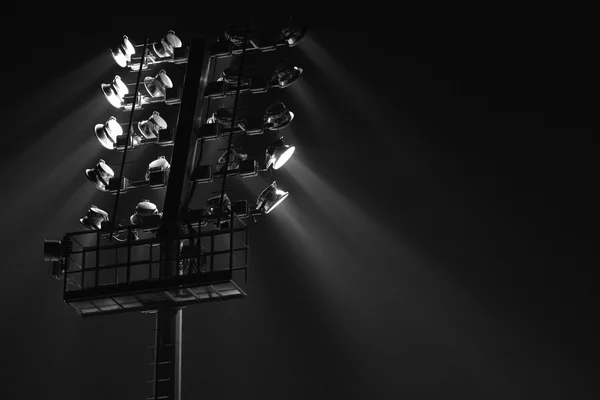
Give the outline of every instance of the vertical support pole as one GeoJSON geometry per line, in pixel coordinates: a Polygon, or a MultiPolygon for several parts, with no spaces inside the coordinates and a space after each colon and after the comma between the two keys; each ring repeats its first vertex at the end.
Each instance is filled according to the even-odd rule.
{"type": "MultiPolygon", "coordinates": [[[[183,207],[190,189],[190,180],[193,167],[193,155],[197,138],[194,131],[196,115],[202,115],[202,102],[197,110],[198,100],[203,98],[207,83],[210,61],[206,39],[202,38],[191,41],[184,81],[182,97],[178,117],[170,171],[164,203],[161,230],[156,234],[161,238],[159,272],[159,279],[171,279],[178,275],[177,261],[179,250],[180,221],[183,207]]],[[[154,399],[181,400],[181,361],[182,339],[182,308],[167,307],[157,310],[157,330],[154,399]]]]}
{"type": "Polygon", "coordinates": [[[99,287],[99,283],[100,253],[100,231],[96,231],[96,255],[95,276],[95,287],[99,287]]]}
{"type": "Polygon", "coordinates": [[[234,241],[234,212],[230,210],[230,215],[229,226],[230,230],[229,245],[229,269],[231,274],[233,273],[234,241]]]}
{"type": "Polygon", "coordinates": [[[161,245],[161,254],[162,260],[159,273],[160,279],[171,278],[177,276],[177,264],[176,260],[179,249],[178,241],[174,240],[180,233],[179,222],[190,188],[190,180],[193,167],[193,160],[192,155],[195,148],[196,135],[194,133],[196,115],[202,115],[202,100],[207,83],[210,61],[206,40],[203,38],[192,41],[184,80],[184,87],[179,112],[170,170],[163,209],[162,226],[162,232],[164,249],[161,245]],[[199,102],[201,107],[196,109],[199,102]]]}
{"type": "Polygon", "coordinates": [[[167,308],[161,308],[156,312],[156,316],[154,382],[154,399],[181,400],[181,376],[182,354],[182,308],[165,307],[167,308]]]}

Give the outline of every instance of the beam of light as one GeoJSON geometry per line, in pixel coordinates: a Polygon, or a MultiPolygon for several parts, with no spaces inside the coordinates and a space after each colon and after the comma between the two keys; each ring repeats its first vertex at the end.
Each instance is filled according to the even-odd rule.
{"type": "MultiPolygon", "coordinates": [[[[53,122],[66,117],[71,113],[71,109],[81,105],[81,99],[90,97],[90,93],[96,94],[100,92],[99,85],[101,78],[107,75],[112,67],[110,55],[103,54],[97,56],[75,69],[67,73],[62,77],[54,80],[49,84],[32,93],[27,93],[26,102],[27,106],[8,116],[15,119],[13,124],[15,128],[13,133],[25,137],[20,143],[21,147],[15,150],[21,150],[24,145],[30,146],[30,142],[41,136],[36,133],[46,131],[53,122]]],[[[18,95],[16,101],[22,101],[26,99],[19,99],[18,95]]],[[[11,156],[2,161],[8,161],[11,156]]],[[[16,157],[18,152],[13,152],[16,157]]]]}
{"type": "MultiPolygon", "coordinates": [[[[298,47],[312,64],[303,75],[303,78],[290,87],[290,90],[295,97],[297,92],[300,97],[309,100],[310,107],[315,108],[320,103],[327,105],[325,98],[321,96],[310,95],[307,91],[308,83],[311,79],[311,67],[316,69],[315,75],[320,73],[324,75],[324,79],[318,79],[326,85],[332,86],[332,92],[344,100],[343,104],[348,104],[355,112],[357,116],[362,118],[380,132],[387,132],[390,128],[389,122],[393,122],[394,132],[402,132],[403,137],[417,134],[417,129],[403,113],[402,109],[398,107],[398,102],[394,102],[394,108],[385,97],[378,95],[372,90],[357,76],[351,73],[345,65],[337,60],[320,44],[319,33],[314,32],[304,37],[302,45],[298,47]]],[[[379,140],[383,146],[392,143],[392,138],[385,135],[379,135],[379,140]]],[[[403,98],[402,93],[398,93],[395,98],[403,98]]],[[[369,77],[369,79],[377,79],[377,75],[369,77]]],[[[320,85],[321,90],[326,90],[320,85]]]]}
{"type": "MultiPolygon", "coordinates": [[[[11,226],[34,226],[41,221],[52,220],[59,227],[62,223],[49,210],[62,208],[64,196],[84,185],[93,186],[85,179],[84,170],[97,162],[102,148],[97,142],[89,127],[93,125],[95,111],[99,108],[98,99],[91,99],[76,110],[66,119],[58,123],[44,134],[44,138],[34,146],[29,148],[11,164],[11,170],[18,171],[4,182],[6,192],[15,194],[11,197],[4,197],[1,209],[1,218],[11,226]]],[[[84,191],[86,197],[93,192],[84,191]]]]}
{"type": "MultiPolygon", "coordinates": [[[[500,385],[502,378],[483,353],[487,351],[464,339],[464,331],[453,325],[447,314],[447,307],[453,309],[457,306],[468,315],[481,315],[481,312],[468,296],[455,287],[450,276],[434,265],[433,260],[417,254],[403,243],[402,238],[389,231],[369,216],[369,207],[381,207],[383,199],[374,199],[373,204],[356,204],[352,199],[345,196],[331,183],[324,180],[310,168],[299,153],[288,162],[287,176],[294,182],[285,188],[290,191],[290,197],[268,216],[278,221],[278,234],[287,240],[291,250],[306,274],[313,274],[315,284],[320,286],[324,306],[329,308],[329,313],[341,337],[351,337],[347,344],[349,349],[377,349],[376,343],[394,343],[399,327],[427,338],[445,358],[468,373],[495,386],[500,385]],[[398,312],[390,318],[389,312],[382,314],[381,310],[389,309],[393,304],[398,312]],[[448,347],[451,341],[456,347],[448,347]]],[[[382,351],[387,358],[397,350],[388,348],[362,355],[374,363],[379,362],[372,356],[382,351]]]]}

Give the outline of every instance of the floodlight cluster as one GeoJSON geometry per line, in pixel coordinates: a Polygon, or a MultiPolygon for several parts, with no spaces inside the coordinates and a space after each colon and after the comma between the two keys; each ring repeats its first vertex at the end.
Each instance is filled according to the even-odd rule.
{"type": "MultiPolygon", "coordinates": [[[[168,128],[168,124],[158,111],[154,111],[144,119],[136,121],[129,126],[119,123],[116,117],[112,115],[104,124],[95,124],[94,133],[101,146],[108,150],[119,150],[132,149],[144,143],[158,142],[162,132],[168,128]]],[[[133,90],[129,90],[136,83],[126,83],[120,75],[115,75],[111,82],[101,84],[101,90],[109,104],[117,109],[126,111],[134,106],[139,107],[166,99],[168,90],[175,86],[164,68],[145,77],[140,82],[145,91],[128,97],[133,90]]],[[[132,43],[126,35],[120,43],[110,49],[110,54],[120,68],[129,68],[134,72],[146,70],[159,63],[174,59],[175,49],[183,47],[181,41],[171,29],[163,38],[147,45],[145,49],[132,43]],[[135,54],[143,54],[135,65],[135,54]]],[[[94,168],[85,169],[86,178],[99,190],[105,192],[126,192],[129,187],[147,185],[154,188],[166,186],[171,165],[163,155],[149,164],[143,179],[134,182],[125,177],[115,177],[115,171],[101,158],[94,168]]],[[[92,204],[85,217],[79,220],[87,229],[102,230],[102,223],[110,220],[107,212],[92,204]]],[[[129,221],[133,226],[144,222],[144,217],[150,215],[161,215],[155,205],[148,200],[142,200],[137,206],[129,221]]]]}
{"type": "MultiPolygon", "coordinates": [[[[95,124],[94,133],[100,144],[107,150],[124,150],[133,149],[145,143],[159,142],[169,124],[157,110],[132,124],[122,124],[112,115],[104,124],[95,124]]],[[[140,79],[142,92],[132,93],[137,84],[125,82],[121,75],[115,75],[110,83],[101,83],[101,89],[108,103],[115,108],[124,111],[165,100],[169,91],[174,85],[166,70],[163,68],[140,79]]],[[[119,67],[141,72],[161,63],[174,60],[176,51],[184,45],[171,29],[164,37],[143,47],[135,44],[125,35],[120,43],[110,49],[110,54],[119,67]]],[[[85,169],[86,177],[99,191],[123,193],[129,188],[145,184],[154,187],[163,187],[167,185],[170,163],[162,156],[149,164],[143,180],[133,181],[123,176],[116,176],[112,168],[101,158],[94,168],[85,169]]],[[[296,147],[285,143],[279,131],[291,125],[296,115],[282,102],[277,100],[265,107],[262,117],[262,132],[277,132],[277,136],[265,150],[264,159],[259,165],[261,171],[279,170],[294,154],[296,147]]],[[[303,69],[285,60],[278,63],[265,78],[267,88],[285,89],[298,80],[303,73],[303,69]]],[[[289,193],[279,188],[274,180],[258,195],[251,214],[268,214],[288,197],[289,193]]],[[[240,169],[240,164],[249,160],[248,155],[230,148],[221,155],[215,168],[216,173],[226,175],[240,169]]],[[[294,48],[305,35],[306,29],[292,22],[278,32],[276,39],[278,45],[294,48]]],[[[224,70],[218,79],[226,88],[227,94],[241,86],[250,87],[248,80],[242,79],[243,70],[233,65],[224,70]]],[[[102,222],[110,221],[108,214],[93,204],[80,222],[89,229],[102,229],[102,222]]],[[[209,198],[205,204],[205,212],[207,216],[231,211],[231,200],[225,195],[209,198]],[[217,210],[220,203],[223,209],[217,210]]],[[[128,221],[135,226],[143,222],[146,215],[162,215],[150,200],[142,200],[128,221]]],[[[206,124],[216,124],[223,129],[233,129],[233,114],[230,108],[219,108],[206,120],[206,124]]],[[[236,33],[232,30],[227,30],[224,35],[233,47],[242,46],[247,38],[236,33]]],[[[245,129],[245,121],[236,121],[236,125],[245,129]]]]}
{"type": "MultiPolygon", "coordinates": [[[[221,86],[215,86],[216,98],[220,98],[222,89],[223,94],[230,94],[237,91],[250,92],[258,86],[253,83],[253,78],[244,76],[243,68],[234,63],[222,71],[217,80],[221,86]]],[[[262,117],[262,133],[277,132],[290,126],[294,119],[295,114],[287,108],[283,102],[276,100],[265,108],[262,117]]],[[[295,146],[284,143],[283,137],[278,134],[265,151],[264,161],[260,166],[261,171],[279,170],[293,155],[295,151],[295,146]]],[[[271,73],[265,77],[266,89],[273,88],[283,89],[288,87],[299,79],[304,70],[286,59],[276,64],[271,73]]],[[[289,193],[279,188],[276,181],[272,181],[258,196],[250,214],[268,214],[286,199],[289,193]]],[[[232,27],[226,30],[224,34],[225,39],[231,43],[232,49],[229,54],[240,54],[240,48],[247,47],[242,51],[261,49],[260,36],[248,28],[244,30],[232,27]]],[[[220,129],[240,129],[246,131],[253,130],[243,118],[233,120],[233,113],[231,109],[222,107],[213,112],[206,120],[206,124],[217,124],[220,129]]],[[[214,171],[226,175],[232,171],[239,170],[242,163],[249,159],[248,154],[243,154],[231,148],[219,157],[214,171]],[[227,163],[227,171],[222,170],[227,163]]],[[[295,47],[306,34],[306,29],[290,20],[289,24],[278,32],[276,36],[276,46],[295,47]]],[[[216,211],[215,202],[220,201],[220,196],[216,196],[206,200],[205,209],[208,216],[216,211]]],[[[224,193],[224,208],[221,212],[227,211],[231,203],[224,193]]],[[[211,178],[203,179],[209,182],[211,178]]],[[[260,82],[262,77],[257,77],[260,82]]],[[[247,176],[253,176],[250,172],[247,176]]]]}

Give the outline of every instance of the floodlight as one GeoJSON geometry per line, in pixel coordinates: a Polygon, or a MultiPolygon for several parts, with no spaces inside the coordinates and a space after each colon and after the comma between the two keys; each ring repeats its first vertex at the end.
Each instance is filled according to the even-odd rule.
{"type": "Polygon", "coordinates": [[[289,86],[293,83],[299,78],[303,71],[303,69],[287,63],[280,63],[276,68],[270,78],[270,82],[272,86],[276,86],[280,88],[285,88],[289,86]]]}
{"type": "Polygon", "coordinates": [[[107,191],[107,187],[109,183],[110,179],[114,178],[114,171],[106,164],[104,160],[100,159],[95,168],[91,169],[86,169],[85,173],[89,181],[96,186],[99,190],[103,191],[107,191]]]}
{"type": "Polygon", "coordinates": [[[108,213],[102,210],[93,204],[88,211],[85,217],[84,217],[79,220],[81,224],[91,230],[98,230],[102,229],[101,222],[109,222],[108,213]]]}
{"type": "Polygon", "coordinates": [[[144,85],[147,91],[152,98],[161,97],[166,97],[166,89],[169,88],[169,89],[173,87],[173,83],[166,73],[166,71],[162,68],[156,76],[152,77],[148,76],[149,77],[144,78],[144,85]]]}
{"type": "MultiPolygon", "coordinates": [[[[205,204],[205,213],[208,215],[214,215],[218,213],[220,200],[222,196],[218,195],[208,199],[205,204]]],[[[224,193],[223,198],[223,204],[221,212],[229,211],[231,204],[230,198],[229,200],[227,193],[224,193]]]]}
{"type": "MultiPolygon", "coordinates": [[[[243,154],[236,151],[232,149],[229,153],[229,157],[228,170],[234,170],[239,169],[239,162],[247,159],[247,154],[243,154]]],[[[217,162],[216,171],[220,171],[226,162],[227,156],[227,151],[225,151],[219,158],[217,162]]]]}
{"type": "Polygon", "coordinates": [[[174,31],[170,30],[165,37],[162,38],[161,41],[153,44],[153,49],[156,54],[160,57],[169,57],[173,56],[174,52],[174,48],[178,48],[182,47],[182,43],[180,39],[176,36],[174,31]]]}
{"type": "Polygon", "coordinates": [[[136,205],[135,213],[130,217],[130,222],[134,225],[138,225],[143,224],[145,217],[157,215],[162,215],[158,211],[157,206],[153,203],[148,200],[143,200],[136,205]]]}
{"type": "MultiPolygon", "coordinates": [[[[219,195],[210,198],[206,201],[204,210],[207,217],[218,215],[216,214],[226,213],[231,210],[231,202],[226,193],[224,193],[222,206],[219,212],[219,205],[221,200],[221,196],[219,195]]],[[[227,218],[222,218],[216,217],[215,226],[218,228],[226,228],[228,223],[229,222],[227,218]],[[217,223],[218,220],[221,223],[217,223]]],[[[213,216],[213,221],[215,218],[213,216]]]]}
{"type": "Polygon", "coordinates": [[[225,39],[232,43],[235,46],[242,46],[244,42],[245,34],[240,33],[242,32],[242,31],[233,27],[229,27],[224,33],[225,39]]]}
{"type": "Polygon", "coordinates": [[[266,151],[265,170],[272,166],[274,169],[278,169],[286,163],[290,158],[293,154],[295,150],[295,146],[285,145],[283,142],[283,136],[272,143],[266,151]]]}
{"type": "Polygon", "coordinates": [[[306,30],[302,27],[298,25],[291,25],[281,30],[280,37],[289,47],[293,47],[298,44],[299,41],[305,36],[306,30]]]}
{"type": "Polygon", "coordinates": [[[222,73],[218,81],[225,81],[227,84],[232,85],[237,85],[239,80],[239,78],[242,73],[242,71],[238,68],[234,66],[226,68],[222,73]]]}
{"type": "Polygon", "coordinates": [[[150,175],[156,173],[160,173],[164,174],[165,179],[163,180],[166,182],[167,175],[170,170],[170,165],[164,156],[160,156],[159,158],[155,160],[150,163],[146,172],[145,177],[146,180],[150,180],[150,175]]]}
{"type": "Polygon", "coordinates": [[[277,188],[276,181],[272,181],[274,182],[261,192],[257,199],[256,206],[256,210],[263,212],[266,214],[270,213],[273,209],[279,205],[289,194],[289,192],[285,192],[277,188]]]}
{"type": "Polygon", "coordinates": [[[295,115],[290,111],[287,108],[283,103],[279,101],[275,101],[274,103],[268,106],[265,112],[265,118],[267,123],[271,125],[266,128],[273,130],[277,130],[282,129],[290,125],[295,115]]]}
{"type": "Polygon", "coordinates": [[[230,109],[226,108],[220,108],[212,114],[206,121],[207,124],[217,123],[223,126],[230,126],[233,118],[233,115],[230,109]]]}
{"type": "Polygon", "coordinates": [[[111,84],[101,84],[101,88],[108,101],[116,108],[120,108],[124,99],[125,95],[129,94],[129,90],[127,86],[117,74],[113,80],[111,84]]]}
{"type": "Polygon", "coordinates": [[[111,49],[111,54],[116,63],[121,67],[126,67],[131,60],[131,56],[135,53],[135,48],[129,40],[127,36],[124,34],[122,43],[118,46],[111,49]]]}
{"type": "Polygon", "coordinates": [[[144,138],[149,139],[153,139],[157,137],[159,133],[159,131],[167,128],[167,124],[165,120],[160,116],[159,112],[154,111],[149,119],[138,122],[137,127],[139,132],[144,138]]]}
{"type": "Polygon", "coordinates": [[[114,116],[111,116],[109,120],[104,124],[99,124],[95,125],[94,130],[96,136],[100,143],[106,148],[110,150],[114,149],[117,141],[117,136],[123,135],[123,129],[114,116]]]}

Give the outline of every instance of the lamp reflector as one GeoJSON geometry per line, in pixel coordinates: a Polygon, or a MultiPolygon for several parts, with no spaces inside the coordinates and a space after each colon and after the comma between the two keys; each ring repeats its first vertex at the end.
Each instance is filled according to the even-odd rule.
{"type": "Polygon", "coordinates": [[[166,129],[168,125],[164,119],[160,115],[158,111],[154,111],[150,117],[146,120],[138,122],[137,127],[139,132],[144,138],[149,139],[153,139],[157,137],[160,130],[166,129]]]}
{"type": "Polygon", "coordinates": [[[145,177],[146,180],[149,180],[150,176],[151,173],[162,172],[166,174],[168,173],[170,169],[170,165],[169,163],[164,156],[160,156],[159,158],[155,160],[150,163],[146,172],[145,177]]]}
{"type": "Polygon", "coordinates": [[[281,30],[281,37],[284,42],[290,47],[296,46],[301,39],[305,36],[306,30],[302,27],[298,25],[290,25],[290,26],[281,30]]]}
{"type": "Polygon", "coordinates": [[[85,172],[86,176],[91,183],[95,185],[98,189],[102,191],[106,191],[111,178],[114,178],[114,171],[106,164],[104,160],[100,159],[95,168],[91,169],[86,169],[85,172]]]}
{"type": "Polygon", "coordinates": [[[295,150],[295,146],[292,146],[283,144],[283,137],[272,143],[266,151],[266,170],[272,165],[274,169],[278,169],[281,167],[290,159],[293,154],[295,150]]]}
{"type": "Polygon", "coordinates": [[[118,46],[111,49],[111,54],[113,58],[118,65],[122,67],[126,67],[131,60],[131,56],[135,53],[135,48],[129,40],[127,36],[124,34],[122,43],[118,46]]]}
{"type": "MultiPolygon", "coordinates": [[[[247,158],[247,154],[243,154],[236,151],[232,149],[229,153],[229,157],[228,170],[234,170],[239,169],[239,162],[244,160],[247,158]]],[[[227,150],[218,159],[216,167],[216,171],[220,171],[225,164],[227,157],[227,150]]]]}
{"type": "Polygon", "coordinates": [[[286,199],[289,193],[279,189],[276,184],[276,181],[272,181],[274,182],[266,188],[257,198],[256,209],[262,211],[266,214],[270,213],[273,209],[277,207],[282,201],[286,199]]]}
{"type": "Polygon", "coordinates": [[[109,221],[108,213],[94,205],[92,205],[88,211],[85,217],[79,219],[80,223],[89,229],[94,230],[101,230],[102,228],[101,223],[109,221]]]}
{"type": "Polygon", "coordinates": [[[144,217],[156,215],[160,215],[156,205],[148,200],[143,200],[136,205],[135,213],[130,217],[130,222],[134,225],[144,224],[144,217]]]}
{"type": "Polygon", "coordinates": [[[289,86],[295,82],[299,78],[303,71],[303,69],[290,64],[282,63],[276,68],[271,77],[271,84],[280,88],[285,88],[289,86]]]}
{"type": "Polygon", "coordinates": [[[166,73],[166,72],[163,68],[156,76],[152,77],[144,77],[144,85],[147,91],[152,98],[162,97],[166,97],[166,89],[169,89],[173,87],[173,83],[166,73]]]}
{"type": "Polygon", "coordinates": [[[182,43],[180,39],[176,36],[174,31],[170,30],[161,40],[160,42],[153,43],[153,49],[156,54],[160,57],[168,57],[173,56],[174,52],[174,48],[178,48],[182,47],[182,43]]]}
{"type": "Polygon", "coordinates": [[[114,116],[111,116],[109,120],[104,124],[99,124],[95,125],[94,130],[96,136],[102,146],[110,150],[114,149],[116,145],[117,141],[117,137],[123,134],[123,129],[114,116]]]}
{"type": "Polygon", "coordinates": [[[267,129],[273,130],[277,130],[282,129],[290,125],[294,117],[294,113],[288,110],[284,103],[277,101],[268,106],[265,112],[265,118],[267,123],[271,125],[267,129]]]}
{"type": "Polygon", "coordinates": [[[127,86],[117,74],[111,84],[101,84],[101,88],[105,96],[110,103],[112,105],[116,108],[121,108],[125,95],[129,94],[129,90],[127,86]]]}

